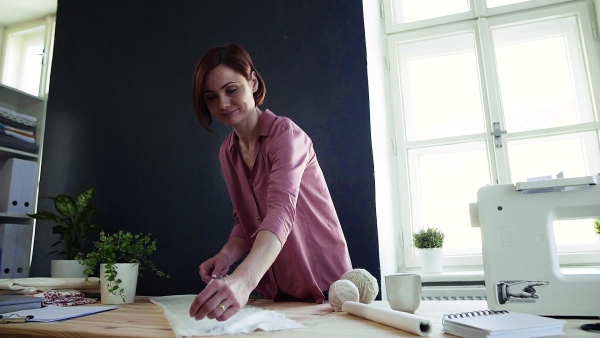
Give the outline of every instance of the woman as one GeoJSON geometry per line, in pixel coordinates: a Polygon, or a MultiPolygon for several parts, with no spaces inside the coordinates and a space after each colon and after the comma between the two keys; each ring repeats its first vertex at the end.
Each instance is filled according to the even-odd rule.
{"type": "Polygon", "coordinates": [[[298,300],[320,303],[324,301],[324,291],[344,273],[352,269],[345,239],[322,172],[309,137],[288,118],[277,116],[271,111],[257,108],[263,102],[266,91],[264,82],[254,66],[247,51],[235,44],[210,49],[198,63],[195,71],[193,95],[195,113],[203,127],[209,131],[213,119],[234,128],[221,146],[219,158],[223,175],[227,185],[234,209],[234,224],[228,241],[217,254],[200,265],[200,277],[209,285],[197,295],[190,308],[190,316],[198,320],[206,317],[219,320],[227,320],[245,305],[251,292],[255,290],[263,297],[277,301],[298,300]],[[231,265],[244,258],[233,272],[228,275],[231,265]]]}

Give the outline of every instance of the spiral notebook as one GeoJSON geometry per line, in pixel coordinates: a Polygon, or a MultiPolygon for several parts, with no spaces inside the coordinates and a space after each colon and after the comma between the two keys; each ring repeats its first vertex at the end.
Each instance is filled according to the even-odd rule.
{"type": "Polygon", "coordinates": [[[564,335],[564,326],[565,322],[557,319],[522,313],[505,311],[483,310],[444,315],[442,322],[444,331],[450,334],[462,337],[470,338],[489,337],[543,337],[564,335]]]}

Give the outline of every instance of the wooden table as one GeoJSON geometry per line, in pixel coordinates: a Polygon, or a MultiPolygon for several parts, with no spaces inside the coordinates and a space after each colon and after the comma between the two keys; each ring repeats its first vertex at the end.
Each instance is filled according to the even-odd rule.
{"type": "MultiPolygon", "coordinates": [[[[134,304],[119,305],[118,309],[89,316],[55,323],[22,323],[0,324],[0,337],[116,337],[171,338],[175,336],[162,311],[145,297],[138,297],[134,304]]],[[[342,312],[333,312],[329,304],[291,303],[276,303],[265,300],[249,301],[249,305],[282,312],[288,317],[304,324],[306,327],[302,329],[273,332],[263,332],[259,331],[235,337],[313,337],[417,337],[416,335],[342,312]]],[[[442,333],[441,319],[444,314],[488,308],[485,301],[423,301],[416,314],[430,319],[433,326],[430,337],[455,337],[442,333]]],[[[578,328],[582,324],[600,321],[596,319],[569,319],[566,326],[566,337],[598,337],[598,334],[583,331],[578,328]]],[[[376,301],[371,305],[389,308],[388,302],[376,301]]]]}

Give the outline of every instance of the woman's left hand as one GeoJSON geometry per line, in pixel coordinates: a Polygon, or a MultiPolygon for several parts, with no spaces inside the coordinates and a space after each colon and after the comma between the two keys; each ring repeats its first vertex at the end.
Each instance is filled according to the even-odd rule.
{"type": "Polygon", "coordinates": [[[255,241],[247,257],[235,270],[230,276],[211,280],[204,290],[196,296],[190,308],[190,317],[200,320],[206,317],[223,321],[228,319],[236,313],[247,303],[250,293],[257,285],[262,277],[273,263],[281,250],[281,243],[276,235],[270,231],[266,230],[262,230],[257,233],[255,241]]]}
{"type": "Polygon", "coordinates": [[[224,321],[228,319],[240,310],[247,302],[251,291],[246,284],[243,278],[240,278],[234,275],[211,280],[204,290],[197,295],[191,305],[190,310],[190,317],[200,320],[206,317],[210,319],[216,319],[219,321],[224,321]]]}

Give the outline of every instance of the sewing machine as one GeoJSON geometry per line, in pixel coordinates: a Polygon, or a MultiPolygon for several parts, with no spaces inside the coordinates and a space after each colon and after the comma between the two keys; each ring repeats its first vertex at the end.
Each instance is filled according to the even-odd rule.
{"type": "Polygon", "coordinates": [[[560,316],[593,317],[600,316],[600,269],[591,268],[568,274],[561,271],[555,242],[553,221],[558,220],[583,219],[600,219],[600,188],[598,175],[578,178],[565,178],[523,182],[515,184],[493,185],[482,187],[477,193],[477,203],[471,205],[471,218],[473,226],[480,226],[481,231],[487,302],[491,310],[505,310],[550,316],[560,316]]]}

